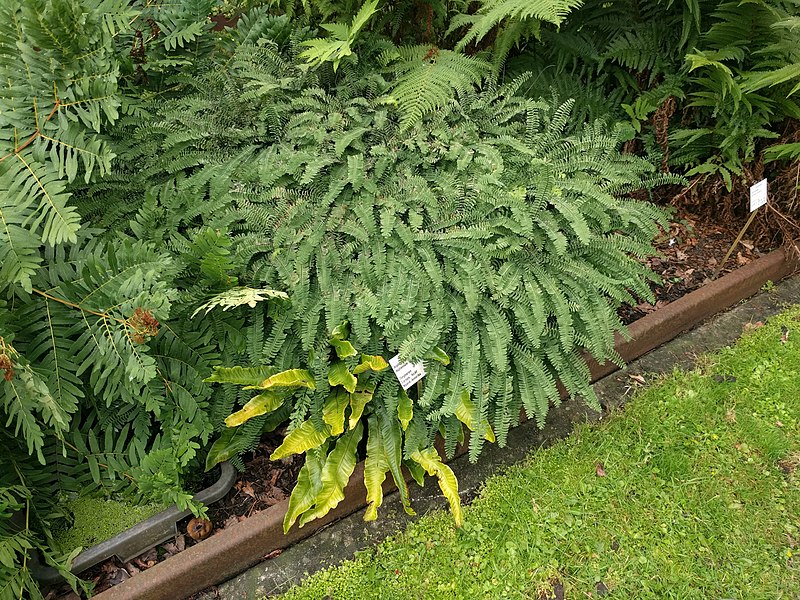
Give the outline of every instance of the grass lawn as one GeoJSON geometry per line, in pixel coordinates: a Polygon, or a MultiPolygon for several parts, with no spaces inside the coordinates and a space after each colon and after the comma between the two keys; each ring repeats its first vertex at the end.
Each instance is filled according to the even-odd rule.
{"type": "Polygon", "coordinates": [[[531,456],[529,460],[486,482],[481,494],[466,510],[464,527],[456,530],[447,512],[428,514],[405,531],[340,566],[314,575],[286,595],[287,599],[491,598],[574,599],[592,598],[763,599],[800,598],[800,470],[800,393],[800,307],[794,307],[764,326],[746,333],[736,345],[707,358],[693,372],[673,374],[638,394],[623,411],[600,424],[578,428],[568,439],[531,456]]]}

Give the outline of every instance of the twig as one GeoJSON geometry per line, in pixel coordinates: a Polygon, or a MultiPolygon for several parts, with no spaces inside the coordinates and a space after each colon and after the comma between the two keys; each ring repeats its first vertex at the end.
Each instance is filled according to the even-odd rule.
{"type": "Polygon", "coordinates": [[[746,231],[752,223],[758,211],[758,208],[751,213],[749,218],[739,233],[723,259],[718,265],[711,279],[715,280],[719,274],[722,268],[729,258],[734,250],[741,240],[746,231]]]}

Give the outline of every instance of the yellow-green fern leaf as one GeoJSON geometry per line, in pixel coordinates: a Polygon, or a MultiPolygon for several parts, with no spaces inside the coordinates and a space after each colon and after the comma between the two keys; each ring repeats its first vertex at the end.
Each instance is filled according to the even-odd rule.
{"type": "Polygon", "coordinates": [[[363,361],[353,369],[353,374],[357,375],[370,370],[378,372],[388,368],[389,364],[382,356],[376,355],[370,355],[362,354],[361,361],[363,361]]]}
{"type": "Polygon", "coordinates": [[[324,516],[344,499],[344,489],[349,481],[357,462],[357,449],[363,435],[363,426],[360,421],[356,428],[341,436],[328,456],[321,474],[321,489],[315,500],[314,508],[303,514],[300,520],[300,527],[310,521],[324,516]]]}
{"type": "Polygon", "coordinates": [[[331,427],[331,435],[335,436],[344,433],[345,411],[350,400],[350,395],[344,390],[337,388],[331,394],[323,407],[323,421],[331,427]]]}
{"type": "Polygon", "coordinates": [[[299,472],[296,484],[292,492],[283,524],[284,533],[287,533],[298,517],[312,507],[322,487],[321,476],[327,453],[327,443],[321,447],[307,451],[304,465],[299,472]]]}
{"type": "Polygon", "coordinates": [[[272,412],[280,407],[283,403],[285,399],[285,395],[272,392],[264,392],[254,397],[249,401],[238,411],[230,415],[225,420],[226,427],[237,427],[252,418],[272,412]]]}
{"type": "Polygon", "coordinates": [[[366,498],[368,505],[364,517],[365,522],[377,519],[377,510],[382,505],[383,493],[382,485],[386,478],[386,473],[390,470],[380,428],[376,417],[372,414],[368,420],[369,427],[364,472],[364,481],[366,489],[366,498]]]}
{"type": "Polygon", "coordinates": [[[357,383],[357,378],[348,369],[347,365],[341,361],[335,361],[328,372],[328,381],[331,386],[343,386],[348,392],[352,393],[355,391],[357,383]]]}
{"type": "Polygon", "coordinates": [[[323,444],[331,435],[330,427],[327,424],[322,431],[317,430],[313,423],[309,420],[305,420],[302,424],[292,431],[285,437],[283,443],[270,455],[270,460],[275,461],[288,456],[305,452],[311,449],[316,448],[323,444]]]}
{"type": "Polygon", "coordinates": [[[457,527],[462,526],[463,518],[459,494],[458,493],[458,482],[452,470],[446,465],[442,461],[440,457],[434,448],[429,448],[412,453],[410,458],[421,466],[430,475],[436,475],[440,488],[448,502],[457,527]]]}
{"type": "Polygon", "coordinates": [[[257,386],[263,381],[276,373],[277,369],[270,366],[248,367],[234,366],[236,367],[227,367],[215,366],[211,375],[203,381],[213,383],[231,383],[239,385],[257,386]]]}
{"type": "Polygon", "coordinates": [[[358,421],[361,419],[366,404],[370,402],[374,393],[374,386],[359,386],[350,396],[350,403],[351,413],[349,419],[349,429],[353,429],[358,421]]]}
{"type": "Polygon", "coordinates": [[[405,391],[399,391],[398,398],[397,413],[403,432],[407,429],[408,425],[413,417],[413,403],[411,399],[405,391]]]}
{"type": "MultiPolygon", "coordinates": [[[[473,402],[472,402],[468,391],[464,390],[461,394],[459,402],[455,412],[456,418],[460,421],[471,431],[476,431],[476,410],[473,402]]],[[[483,438],[492,443],[496,441],[494,433],[487,421],[485,419],[480,421],[479,429],[483,432],[483,438]]]]}
{"type": "Polygon", "coordinates": [[[258,385],[248,386],[242,389],[268,389],[274,387],[305,387],[311,389],[317,389],[313,377],[310,372],[304,369],[291,369],[274,374],[265,379],[258,385]]]}

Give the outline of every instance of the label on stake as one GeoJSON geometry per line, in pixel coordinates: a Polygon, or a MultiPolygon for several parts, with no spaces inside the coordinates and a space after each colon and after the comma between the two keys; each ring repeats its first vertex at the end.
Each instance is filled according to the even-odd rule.
{"type": "Polygon", "coordinates": [[[417,382],[421,380],[426,374],[423,362],[414,363],[406,362],[401,362],[399,354],[388,360],[401,386],[405,391],[417,382]]]}
{"type": "Polygon", "coordinates": [[[767,179],[764,179],[750,187],[750,213],[767,204],[768,198],[768,184],[767,179]]]}

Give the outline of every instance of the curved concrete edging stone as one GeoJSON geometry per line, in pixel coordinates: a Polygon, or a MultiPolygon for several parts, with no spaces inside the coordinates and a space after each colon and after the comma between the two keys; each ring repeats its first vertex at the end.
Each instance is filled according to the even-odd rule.
{"type": "MultiPolygon", "coordinates": [[[[79,553],[71,562],[71,572],[78,574],[110,558],[115,557],[124,563],[153,547],[177,535],[177,522],[191,514],[191,509],[182,510],[176,505],[172,505],[128,529],[79,553]]],[[[224,461],[220,466],[220,475],[217,481],[207,488],[194,495],[193,500],[205,504],[211,504],[224,497],[235,483],[236,471],[231,463],[224,461]]],[[[33,554],[31,561],[31,571],[35,578],[42,583],[50,585],[62,584],[64,580],[58,570],[42,563],[38,554],[33,554]]]]}
{"type": "MultiPolygon", "coordinates": [[[[364,547],[364,531],[372,542],[398,529],[406,520],[394,494],[386,498],[380,519],[376,523],[364,524],[356,513],[365,507],[362,461],[357,466],[345,491],[345,499],[325,517],[300,529],[295,527],[286,536],[282,532],[282,519],[289,504],[286,500],[218,533],[202,543],[194,546],[96,596],[96,600],[178,600],[236,575],[263,559],[274,550],[290,549],[266,563],[270,574],[254,569],[236,579],[250,582],[241,587],[232,584],[230,599],[244,600],[282,591],[306,572],[349,558],[354,550],[364,547]],[[349,515],[354,517],[344,519],[300,546],[289,547],[321,531],[330,524],[349,515]],[[326,538],[331,545],[328,552],[320,550],[326,538]],[[314,556],[313,562],[308,560],[308,552],[314,556]]],[[[778,281],[795,271],[796,264],[779,249],[638,320],[629,327],[630,339],[618,339],[616,349],[628,363],[713,315],[758,292],[766,281],[778,281]]],[[[551,411],[546,429],[540,431],[529,421],[510,431],[507,448],[499,449],[489,445],[478,463],[465,469],[463,456],[453,461],[465,497],[473,494],[476,487],[497,465],[520,460],[532,449],[545,445],[568,434],[575,422],[601,418],[580,402],[566,402],[551,411]]],[[[434,482],[413,494],[416,509],[421,513],[437,502],[439,494],[434,482]]],[[[780,298],[781,302],[800,301],[800,280],[791,280],[764,297],[780,298]]],[[[617,370],[616,365],[599,365],[590,360],[593,382],[617,370]]],[[[715,348],[701,345],[697,353],[715,348]]],[[[598,396],[608,398],[608,394],[599,389],[598,396]]]]}

